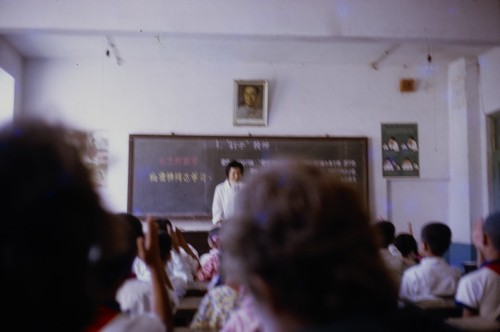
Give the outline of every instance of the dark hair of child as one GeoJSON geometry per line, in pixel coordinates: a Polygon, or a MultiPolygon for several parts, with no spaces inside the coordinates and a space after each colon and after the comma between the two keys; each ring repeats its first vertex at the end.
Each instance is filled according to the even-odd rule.
{"type": "Polygon", "coordinates": [[[432,253],[437,256],[443,256],[448,249],[451,243],[451,238],[452,234],[450,228],[446,225],[442,223],[437,222],[433,222],[424,226],[422,230],[421,235],[422,242],[427,243],[432,253]]]}

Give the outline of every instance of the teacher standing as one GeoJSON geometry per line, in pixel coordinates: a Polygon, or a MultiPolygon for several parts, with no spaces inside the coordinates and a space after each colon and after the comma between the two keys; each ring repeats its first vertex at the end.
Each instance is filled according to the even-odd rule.
{"type": "Polygon", "coordinates": [[[223,182],[217,185],[215,189],[212,207],[212,221],[216,226],[233,215],[234,211],[236,196],[242,184],[241,181],[244,171],[244,167],[240,162],[233,160],[226,165],[225,172],[227,179],[223,182]]]}

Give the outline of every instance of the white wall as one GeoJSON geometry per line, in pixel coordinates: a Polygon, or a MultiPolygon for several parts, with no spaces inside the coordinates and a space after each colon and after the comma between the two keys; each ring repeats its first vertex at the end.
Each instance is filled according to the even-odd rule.
{"type": "Polygon", "coordinates": [[[480,56],[479,59],[481,74],[480,86],[481,90],[481,99],[483,110],[486,114],[490,114],[496,111],[500,111],[500,94],[499,90],[500,84],[500,47],[497,47],[480,56]]]}
{"type": "MultiPolygon", "coordinates": [[[[419,124],[421,178],[428,182],[436,181],[440,185],[448,176],[448,152],[447,71],[437,66],[431,72],[426,68],[383,67],[376,71],[368,66],[349,66],[262,64],[156,62],[144,63],[128,62],[121,66],[107,59],[97,62],[85,61],[77,62],[58,60],[29,60],[26,67],[26,113],[39,114],[84,129],[109,129],[111,162],[108,185],[103,191],[106,202],[113,210],[125,210],[127,201],[128,134],[145,133],[205,135],[240,135],[305,136],[367,136],[369,140],[369,169],[371,205],[374,216],[392,217],[401,215],[388,199],[387,180],[382,178],[380,138],[380,122],[410,122],[419,124]],[[233,79],[267,79],[270,85],[269,127],[234,127],[232,123],[233,79]],[[403,76],[417,79],[417,92],[404,94],[399,92],[399,80],[403,76]]],[[[417,207],[408,218],[418,224],[432,218],[440,220],[448,216],[447,207],[442,204],[448,194],[445,186],[442,191],[435,193],[436,199],[417,207]]],[[[413,181],[398,180],[398,196],[427,195],[425,187],[413,186],[413,181]]],[[[407,219],[394,221],[400,231],[405,231],[407,219]]]]}
{"type": "MultiPolygon", "coordinates": [[[[422,227],[428,222],[433,221],[438,221],[450,223],[450,227],[453,229],[449,215],[448,208],[450,202],[449,197],[449,188],[450,184],[448,179],[437,179],[431,180],[418,178],[398,181],[391,181],[388,185],[388,201],[391,202],[391,207],[393,211],[391,219],[397,222],[397,227],[399,232],[408,232],[408,223],[412,224],[413,233],[418,242],[419,241],[422,227]]],[[[457,240],[456,231],[453,231],[453,241],[457,240]]]]}
{"type": "Polygon", "coordinates": [[[454,231],[454,239],[464,243],[470,242],[471,232],[471,223],[485,214],[484,205],[485,197],[483,189],[487,167],[482,158],[486,151],[483,146],[485,133],[484,122],[484,115],[480,113],[479,94],[479,70],[476,59],[460,59],[449,65],[449,94],[450,102],[449,106],[450,130],[450,192],[449,196],[450,226],[454,231]]]}

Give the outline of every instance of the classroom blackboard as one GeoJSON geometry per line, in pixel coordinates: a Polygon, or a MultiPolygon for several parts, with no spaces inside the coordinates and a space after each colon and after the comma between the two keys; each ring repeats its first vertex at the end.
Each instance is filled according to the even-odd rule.
{"type": "Polygon", "coordinates": [[[183,219],[210,219],[213,194],[216,185],[225,180],[224,167],[233,159],[240,161],[245,167],[245,178],[255,172],[262,166],[270,163],[279,158],[294,157],[319,166],[340,175],[343,180],[352,183],[359,188],[368,203],[367,137],[279,137],[197,136],[159,135],[129,135],[129,166],[128,211],[138,216],[152,215],[183,219]]]}

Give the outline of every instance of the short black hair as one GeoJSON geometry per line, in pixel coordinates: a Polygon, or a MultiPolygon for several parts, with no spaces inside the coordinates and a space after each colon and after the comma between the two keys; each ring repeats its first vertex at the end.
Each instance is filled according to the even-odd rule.
{"type": "Polygon", "coordinates": [[[242,176],[244,172],[244,168],[243,164],[235,160],[232,160],[232,161],[228,163],[225,169],[225,174],[227,178],[229,176],[229,172],[231,168],[239,168],[241,172],[242,176]]]}
{"type": "Polygon", "coordinates": [[[172,248],[172,243],[170,235],[168,234],[166,230],[159,230],[158,235],[160,256],[162,260],[165,260],[168,255],[169,255],[172,248]]]}
{"type": "Polygon", "coordinates": [[[431,222],[424,226],[421,232],[421,236],[422,242],[427,243],[429,247],[432,254],[439,256],[443,256],[448,249],[451,243],[451,239],[452,233],[450,228],[446,225],[442,223],[438,222],[431,222]]]}
{"type": "Polygon", "coordinates": [[[379,238],[380,243],[382,248],[386,248],[395,241],[395,228],[394,224],[390,221],[386,220],[383,220],[378,222],[375,225],[379,238]]]}
{"type": "Polygon", "coordinates": [[[412,253],[418,254],[418,246],[417,242],[413,236],[414,235],[412,235],[408,233],[402,233],[395,237],[394,244],[403,256],[406,257],[412,253]]]}
{"type": "Polygon", "coordinates": [[[135,238],[142,237],[144,237],[144,233],[143,231],[142,224],[139,218],[138,219],[135,215],[128,213],[118,213],[117,216],[122,218],[130,225],[132,234],[135,238]]]}
{"type": "Polygon", "coordinates": [[[166,218],[159,218],[155,220],[158,225],[160,230],[164,230],[167,231],[167,226],[173,227],[172,226],[172,224],[170,220],[166,218]]]}

